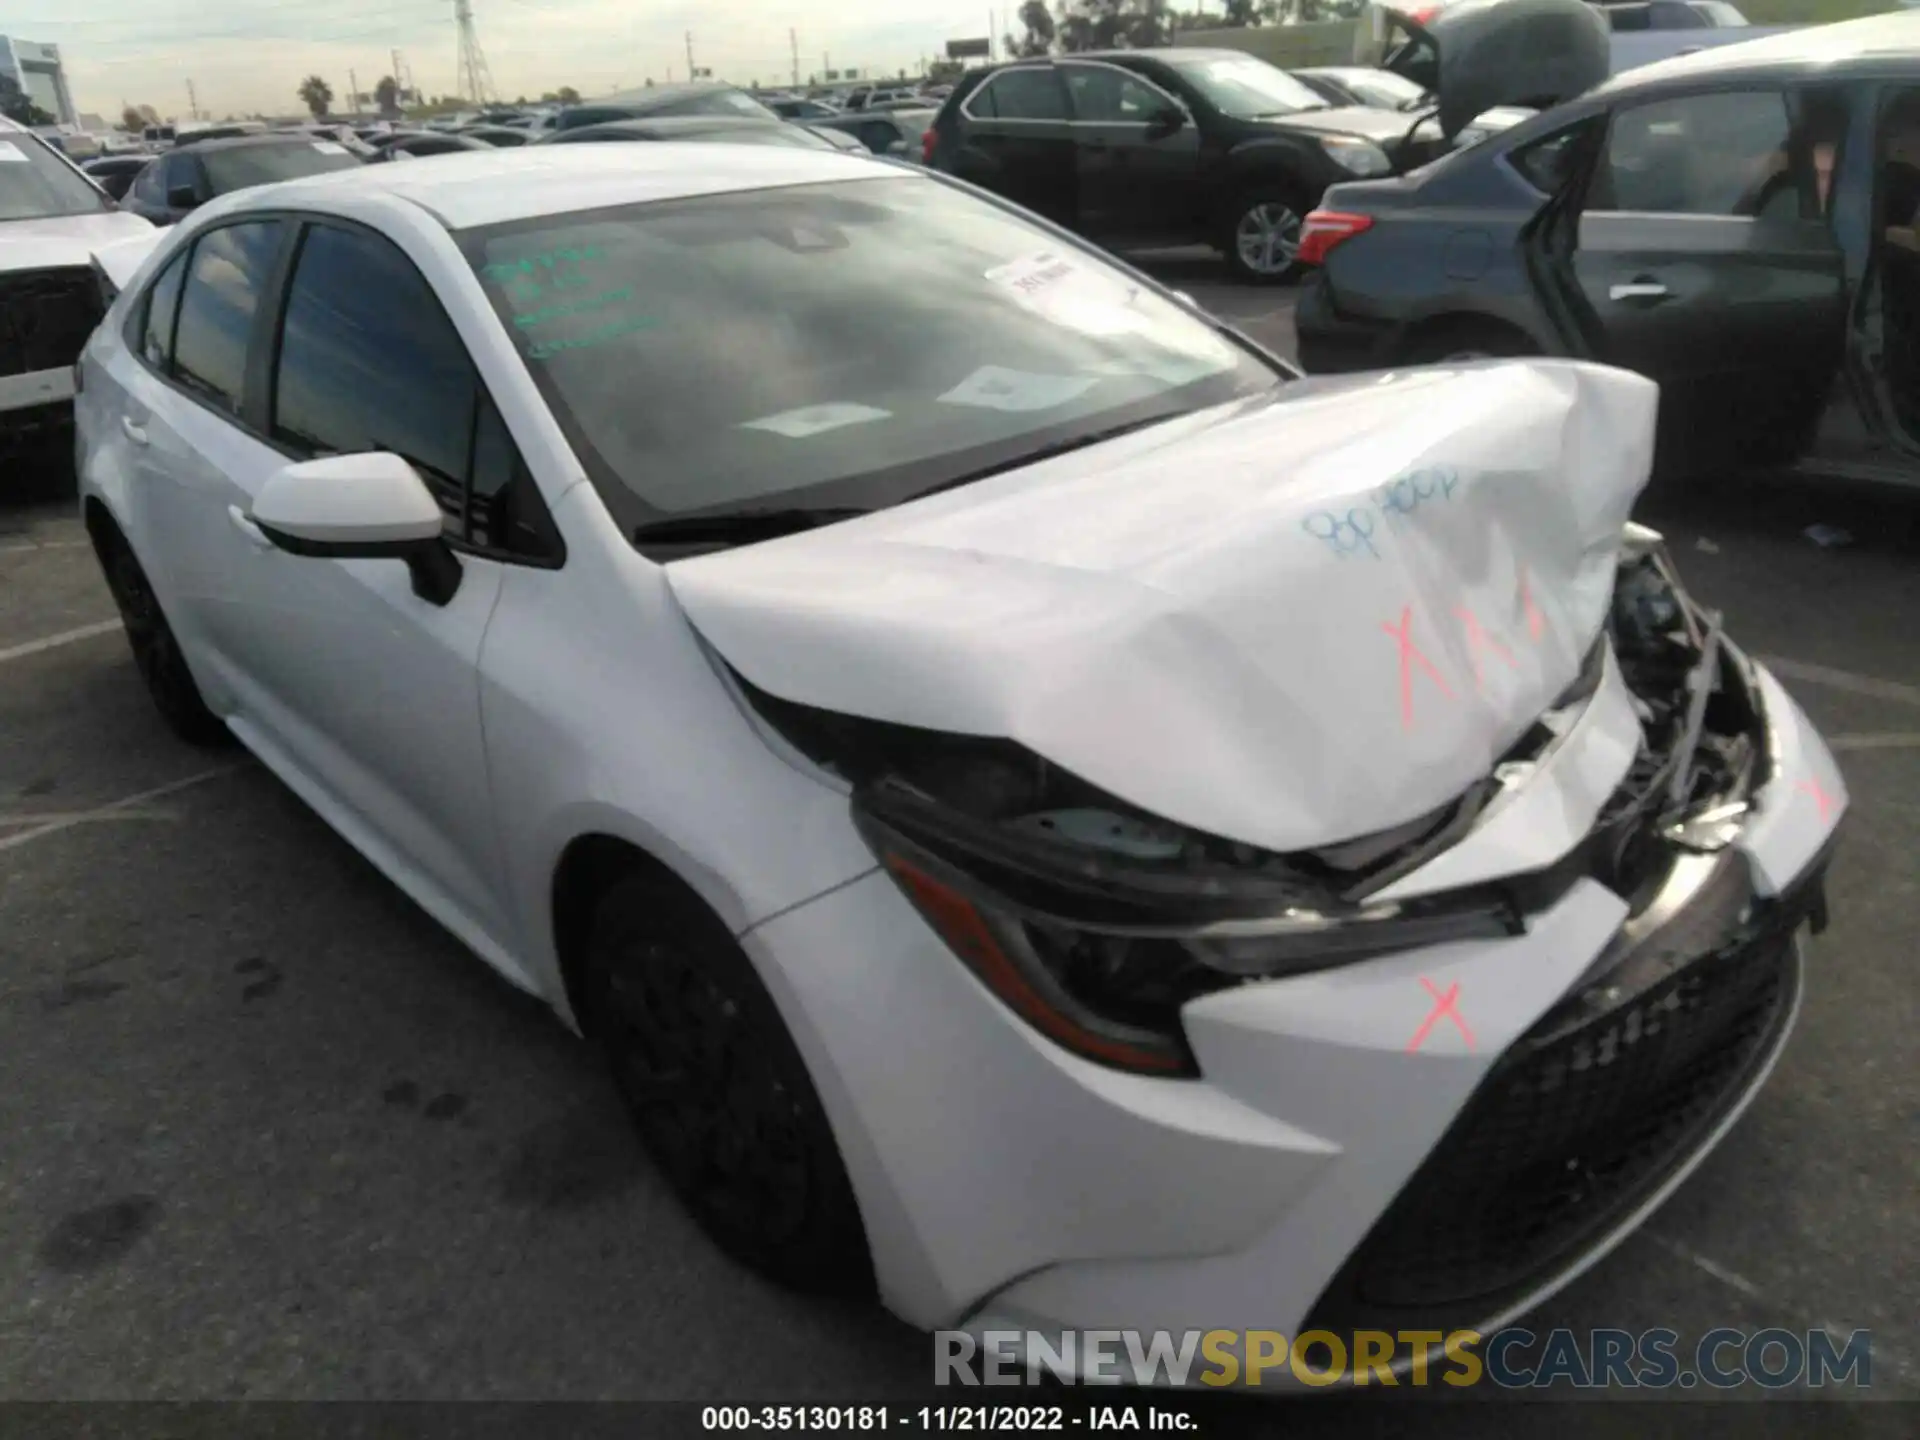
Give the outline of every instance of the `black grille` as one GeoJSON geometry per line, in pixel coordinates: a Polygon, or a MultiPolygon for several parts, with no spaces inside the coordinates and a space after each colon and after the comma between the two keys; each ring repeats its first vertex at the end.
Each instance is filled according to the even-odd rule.
{"type": "Polygon", "coordinates": [[[1650,1194],[1692,1153],[1747,1088],[1791,1013],[1800,977],[1792,939],[1806,906],[1780,903],[1737,940],[1612,1005],[1596,1009],[1589,994],[1549,1014],[1502,1058],[1423,1165],[1317,1303],[1308,1325],[1338,1331],[1363,1326],[1448,1328],[1487,1319],[1546,1280],[1650,1194]]]}
{"type": "Polygon", "coordinates": [[[68,268],[0,276],[0,377],[73,366],[102,313],[100,291],[90,269],[68,268]]]}

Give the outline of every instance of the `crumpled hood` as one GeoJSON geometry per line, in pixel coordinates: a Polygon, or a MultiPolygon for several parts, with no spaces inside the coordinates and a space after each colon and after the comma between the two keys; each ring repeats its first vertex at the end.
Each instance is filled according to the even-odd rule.
{"type": "Polygon", "coordinates": [[[0,222],[0,274],[61,267],[88,266],[96,250],[131,237],[156,233],[147,220],[129,212],[112,211],[93,214],[0,222]]]}
{"type": "Polygon", "coordinates": [[[1479,781],[1575,677],[1608,612],[1621,529],[1650,469],[1657,386],[1630,373],[1577,362],[1533,360],[1294,382],[1277,401],[1225,407],[867,517],[666,567],[690,623],[750,683],[784,699],[873,719],[1013,741],[1143,809],[1202,831],[1282,852],[1352,838],[1420,817],[1479,781]]]}

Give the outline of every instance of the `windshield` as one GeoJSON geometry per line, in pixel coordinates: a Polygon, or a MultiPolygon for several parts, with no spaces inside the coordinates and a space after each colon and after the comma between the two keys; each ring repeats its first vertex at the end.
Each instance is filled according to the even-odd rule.
{"type": "Polygon", "coordinates": [[[1415,108],[1427,99],[1428,93],[1424,87],[1404,77],[1385,70],[1354,70],[1340,72],[1340,78],[1364,104],[1395,110],[1409,110],[1415,108]]]}
{"type": "Polygon", "coordinates": [[[202,158],[213,192],[217,195],[244,188],[360,166],[363,162],[340,142],[324,140],[302,143],[249,146],[203,152],[202,158]]]}
{"type": "Polygon", "coordinates": [[[616,518],[631,530],[662,515],[793,506],[878,507],[1119,425],[1168,417],[1274,388],[1283,377],[1207,324],[1100,260],[1014,214],[930,178],[890,177],[638,205],[491,227],[458,237],[534,378],[616,518]]]}
{"type": "Polygon", "coordinates": [[[1307,85],[1274,66],[1250,56],[1215,57],[1195,60],[1178,59],[1166,54],[1155,57],[1165,60],[1222,114],[1243,119],[1326,108],[1326,101],[1307,85]]]}
{"type": "Polygon", "coordinates": [[[0,221],[25,220],[96,213],[113,208],[102,192],[34,136],[22,132],[0,131],[0,221]]]}

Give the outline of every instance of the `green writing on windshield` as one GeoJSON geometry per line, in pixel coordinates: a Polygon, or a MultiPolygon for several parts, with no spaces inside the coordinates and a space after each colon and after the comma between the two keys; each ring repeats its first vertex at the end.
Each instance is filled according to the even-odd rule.
{"type": "Polygon", "coordinates": [[[516,260],[490,263],[481,268],[483,277],[497,284],[507,285],[529,278],[537,279],[541,272],[556,274],[567,266],[577,267],[588,262],[604,259],[604,251],[595,244],[583,247],[560,247],[516,260]]]}
{"type": "Polygon", "coordinates": [[[620,318],[573,336],[543,338],[534,342],[528,352],[530,360],[548,360],[562,353],[594,347],[628,335],[655,328],[660,322],[656,316],[620,318]]]}
{"type": "Polygon", "coordinates": [[[632,299],[633,293],[632,286],[627,286],[573,302],[548,304],[514,316],[513,322],[517,329],[529,329],[555,320],[596,311],[632,299]]]}

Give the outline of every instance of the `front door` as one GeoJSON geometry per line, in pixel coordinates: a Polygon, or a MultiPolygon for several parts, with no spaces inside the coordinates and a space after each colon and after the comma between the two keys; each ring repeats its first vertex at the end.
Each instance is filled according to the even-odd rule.
{"type": "Polygon", "coordinates": [[[448,510],[450,533],[464,539],[467,484],[476,466],[504,453],[500,425],[455,331],[419,272],[391,242],[361,229],[283,220],[212,229],[194,245],[175,327],[164,401],[152,407],[197,461],[179,468],[165,497],[166,553],[183,556],[193,573],[180,594],[204,660],[215,670],[227,720],[298,792],[411,885],[407,887],[458,930],[463,920],[499,944],[509,936],[479,709],[478,658],[503,577],[499,560],[462,554],[462,583],[444,607],[417,597],[404,562],[303,558],[276,549],[247,519],[256,495],[276,470],[305,458],[373,450],[398,453],[415,465],[448,510]]]}
{"type": "Polygon", "coordinates": [[[953,165],[954,173],[1061,225],[1078,227],[1074,146],[1065,89],[1051,64],[1019,65],[994,72],[962,103],[961,143],[953,165]]]}
{"type": "Polygon", "coordinates": [[[1571,259],[1572,297],[1594,356],[1661,382],[1661,464],[1687,470],[1730,461],[1787,461],[1809,444],[1844,354],[1847,289],[1842,252],[1824,220],[1817,176],[1794,125],[1786,93],[1766,88],[1692,95],[1616,110],[1584,187],[1571,259]]]}
{"type": "Polygon", "coordinates": [[[1087,236],[1118,241],[1195,238],[1202,229],[1199,201],[1200,139],[1197,127],[1181,103],[1140,76],[1102,61],[1060,63],[1059,68],[1071,101],[1080,229],[1087,236]]]}

